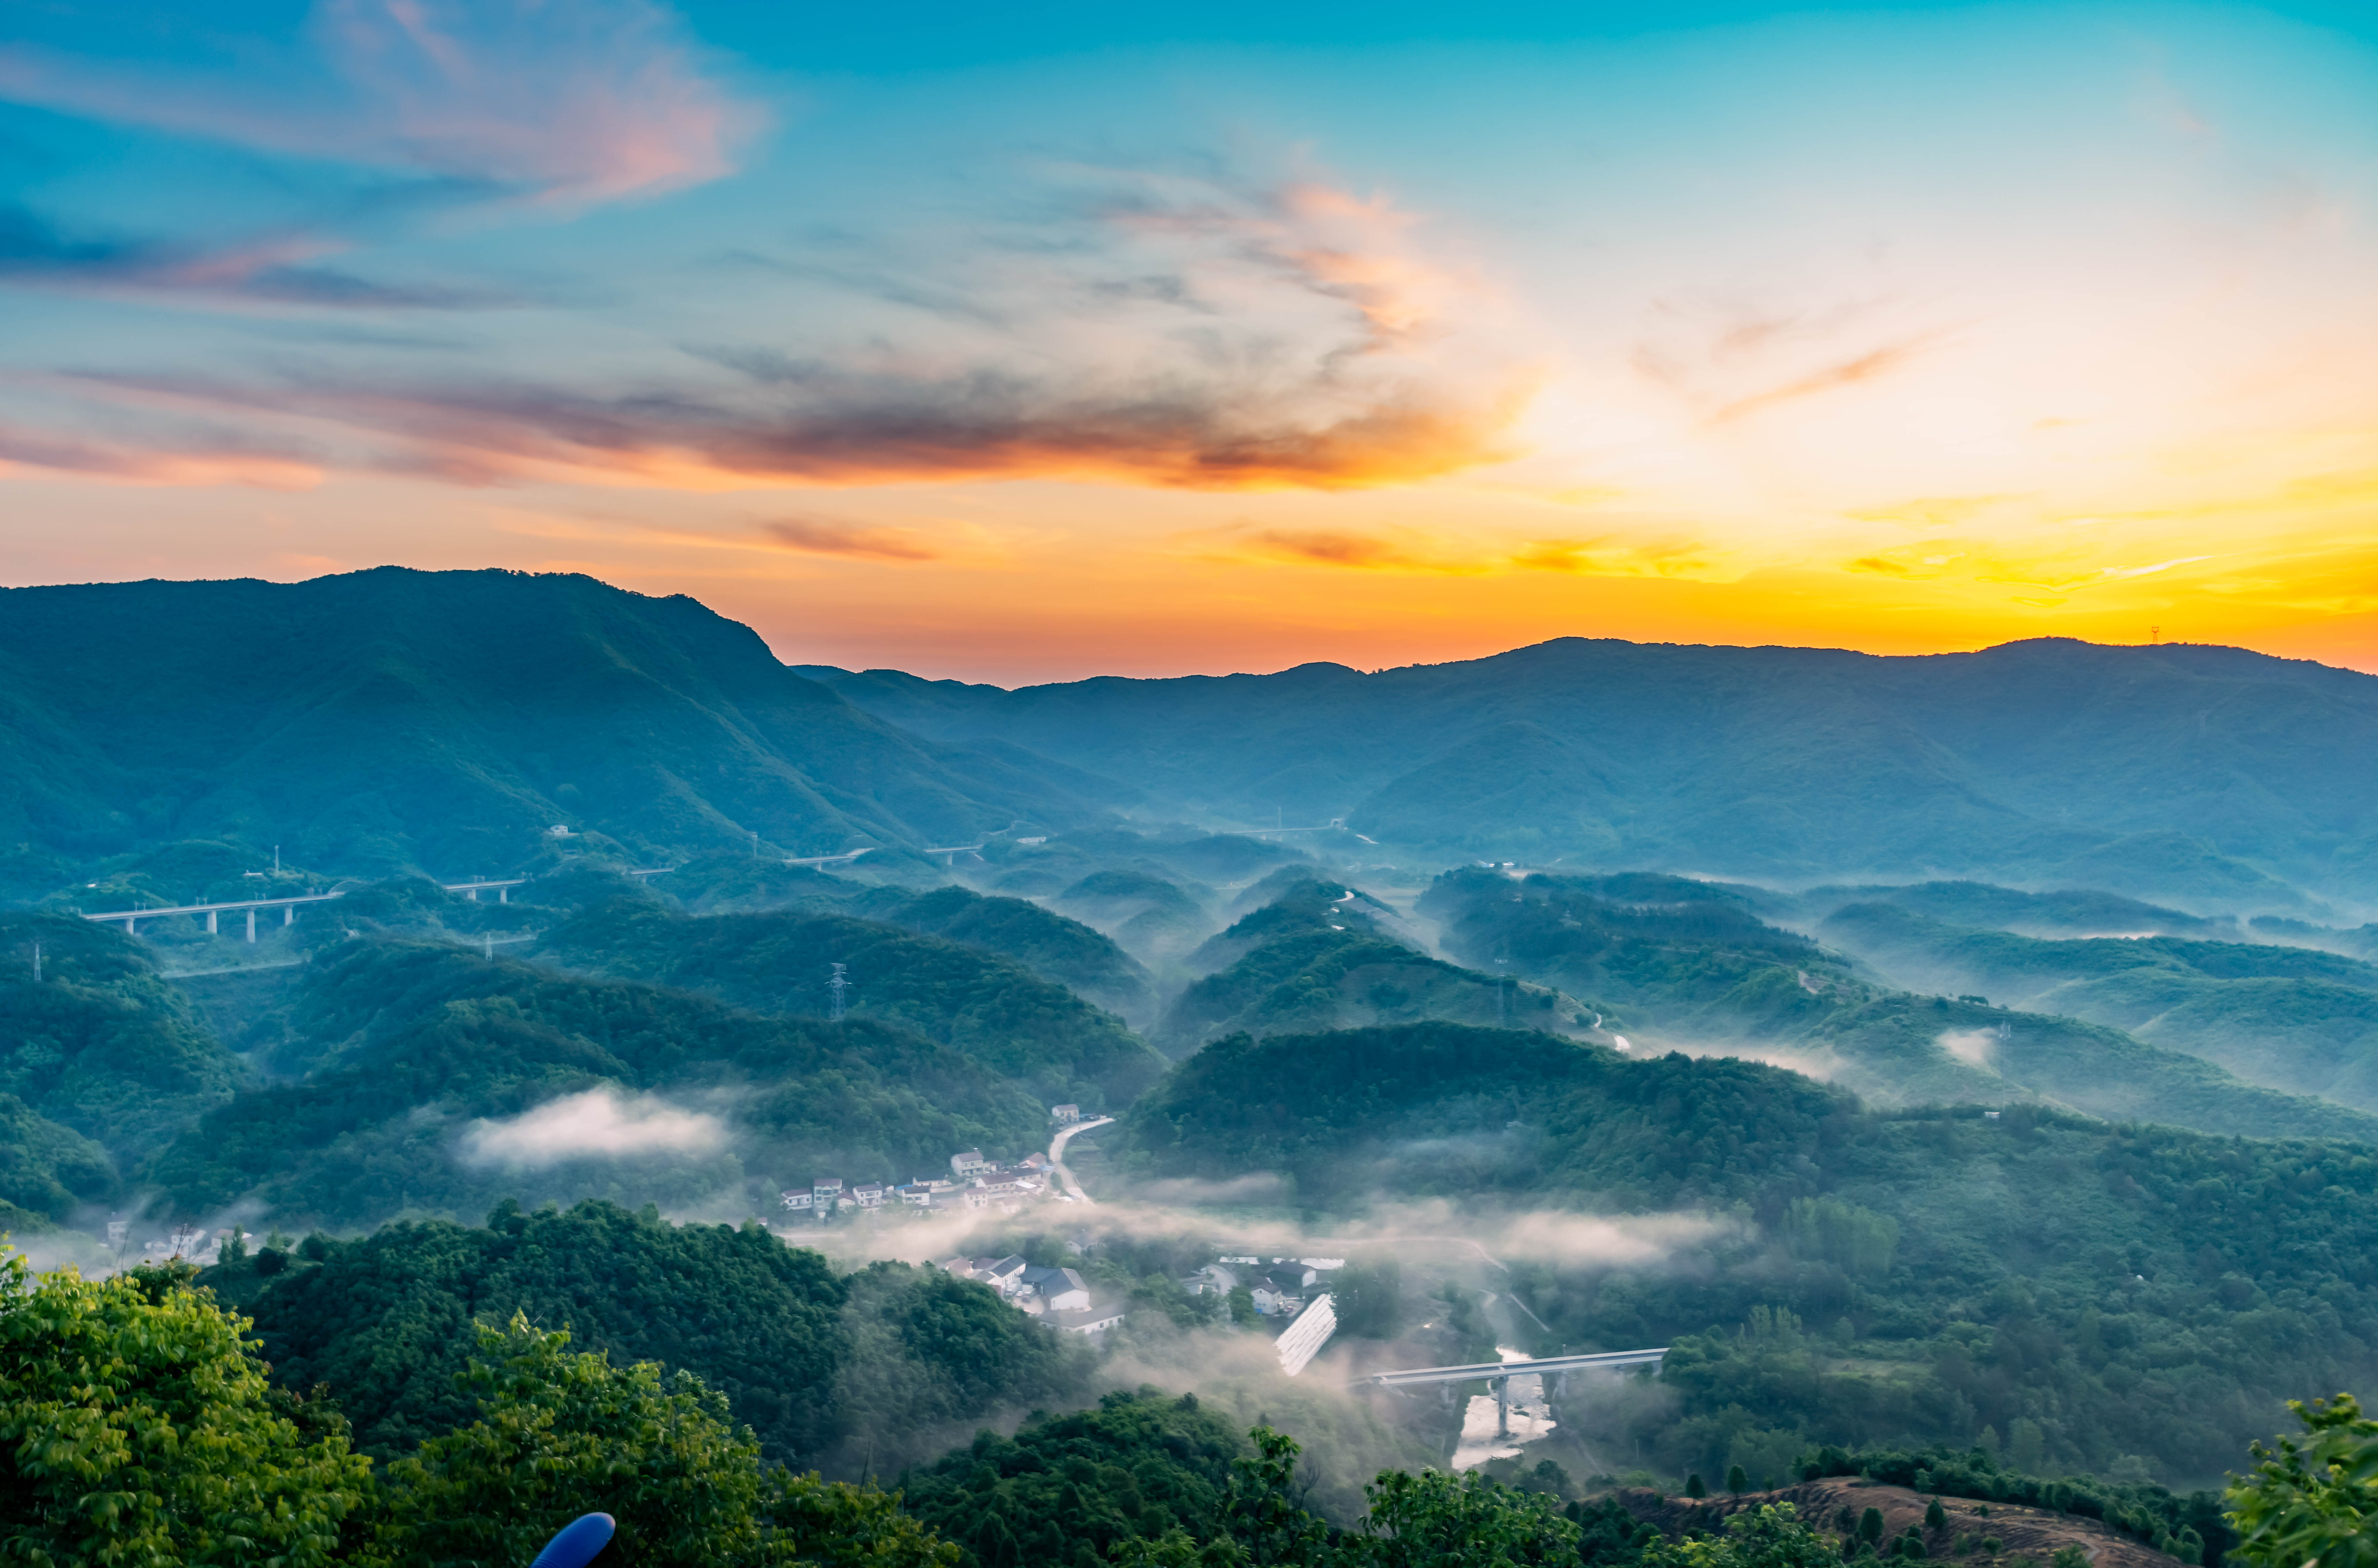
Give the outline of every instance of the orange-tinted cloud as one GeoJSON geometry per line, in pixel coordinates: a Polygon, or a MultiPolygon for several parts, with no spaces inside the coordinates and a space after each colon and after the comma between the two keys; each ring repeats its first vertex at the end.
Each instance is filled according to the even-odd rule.
{"type": "Polygon", "coordinates": [[[908,531],[798,517],[762,522],[759,532],[779,547],[802,553],[898,562],[920,562],[940,559],[943,553],[908,531]]]}

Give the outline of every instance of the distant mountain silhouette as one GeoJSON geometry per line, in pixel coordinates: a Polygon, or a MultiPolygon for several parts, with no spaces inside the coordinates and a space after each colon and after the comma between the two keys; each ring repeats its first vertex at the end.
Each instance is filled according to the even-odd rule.
{"type": "MultiPolygon", "coordinates": [[[[519,868],[553,845],[546,831],[557,823],[633,857],[761,845],[780,855],[822,855],[862,844],[962,844],[1025,819],[1061,826],[1089,819],[1090,808],[1020,767],[1013,748],[965,753],[902,733],[785,667],[752,631],[685,597],[643,597],[582,576],[390,569],[303,581],[140,582],[0,591],[0,844],[76,864],[177,840],[226,839],[342,874],[417,867],[451,877],[519,868]]],[[[39,867],[12,879],[47,892],[39,867]]]]}
{"type": "Polygon", "coordinates": [[[878,672],[814,672],[870,712],[943,741],[1001,739],[1145,792],[1154,806],[1255,824],[1328,821],[1412,849],[1590,866],[1642,866],[1764,879],[1984,875],[1994,881],[2102,888],[2225,910],[2285,909],[2313,895],[2363,901],[2378,856],[2378,677],[2217,646],[2115,647],[2043,639],[1963,655],[1882,657],[1832,650],[1652,645],[1570,638],[1476,661],[1366,673],[1311,664],[1274,675],[1154,680],[1106,678],[1009,690],[878,672]]]}

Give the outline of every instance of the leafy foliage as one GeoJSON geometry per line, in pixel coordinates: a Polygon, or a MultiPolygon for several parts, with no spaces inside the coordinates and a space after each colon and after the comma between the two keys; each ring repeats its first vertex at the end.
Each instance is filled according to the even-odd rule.
{"type": "Polygon", "coordinates": [[[2228,1495],[2240,1538],[2232,1550],[2248,1562],[2272,1568],[2366,1568],[2378,1559],[2378,1423],[2364,1417],[2352,1395],[2340,1394],[2332,1399],[2288,1403],[2305,1428],[2305,1440],[2282,1438],[2274,1451],[2256,1444],[2254,1469],[2231,1483],[2228,1495]]]}
{"type": "Polygon", "coordinates": [[[759,1443],[730,1421],[725,1401],[693,1376],[648,1362],[615,1368],[606,1356],[570,1353],[567,1333],[538,1331],[516,1314],[506,1330],[477,1328],[477,1350],[460,1382],[479,1402],[479,1418],[467,1427],[432,1438],[388,1470],[386,1512],[375,1546],[393,1568],[422,1568],[458,1562],[517,1562],[528,1558],[562,1525],[586,1511],[608,1513],[619,1525],[609,1554],[627,1568],[784,1568],[822,1560],[883,1563],[884,1568],[945,1568],[957,1555],[880,1495],[761,1466],[759,1443]]]}
{"type": "Polygon", "coordinates": [[[1191,1395],[1172,1398],[1153,1388],[1107,1394],[1094,1409],[1029,1421],[1010,1439],[984,1430],[968,1445],[903,1478],[908,1509],[939,1534],[967,1549],[969,1562],[985,1568],[1071,1559],[1076,1543],[1086,1541],[1102,1557],[1128,1539],[1157,1541],[1176,1531],[1204,1543],[1215,1538],[1233,1462],[1250,1451],[1239,1432],[1191,1395]]]}
{"type": "Polygon", "coordinates": [[[185,1287],[187,1270],[138,1271],[93,1283],[66,1272],[35,1277],[20,1254],[0,1260],[0,1477],[10,1556],[46,1568],[182,1562],[258,1568],[323,1568],[340,1558],[345,1526],[371,1502],[369,1461],[350,1452],[336,1421],[299,1423],[285,1398],[277,1398],[240,1338],[241,1324],[185,1287]]]}

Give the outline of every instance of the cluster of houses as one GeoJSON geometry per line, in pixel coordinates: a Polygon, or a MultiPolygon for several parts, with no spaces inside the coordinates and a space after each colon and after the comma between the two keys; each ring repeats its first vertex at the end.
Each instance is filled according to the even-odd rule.
{"type": "Polygon", "coordinates": [[[1335,1273],[1344,1267],[1344,1259],[1225,1255],[1181,1282],[1192,1296],[1212,1291],[1224,1295],[1243,1286],[1248,1289],[1256,1311],[1266,1316],[1296,1316],[1311,1299],[1328,1291],[1335,1273]]]}
{"type": "Polygon", "coordinates": [[[1049,1162],[1043,1155],[1033,1153],[1011,1167],[1000,1166],[971,1148],[951,1155],[951,1177],[923,1176],[903,1184],[865,1182],[848,1186],[839,1178],[817,1178],[809,1189],[783,1191],[780,1201],[787,1210],[821,1218],[836,1210],[876,1210],[887,1207],[994,1209],[1013,1214],[1025,1203],[1044,1194],[1050,1186],[1049,1162]]]}
{"type": "Polygon", "coordinates": [[[954,1275],[986,1285],[1012,1305],[1060,1330],[1097,1336],[1122,1322],[1125,1314],[1121,1308],[1094,1308],[1087,1287],[1077,1271],[1071,1268],[1029,1265],[1020,1254],[998,1258],[948,1257],[937,1265],[954,1275]]]}

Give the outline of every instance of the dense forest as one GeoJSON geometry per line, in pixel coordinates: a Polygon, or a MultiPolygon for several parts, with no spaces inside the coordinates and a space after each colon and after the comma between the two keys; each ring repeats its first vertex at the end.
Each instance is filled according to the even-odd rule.
{"type": "Polygon", "coordinates": [[[1661,1384],[1679,1404],[1647,1404],[1625,1434],[1660,1474],[1745,1466],[1775,1475],[1809,1442],[1998,1443],[2020,1464],[2207,1478],[2281,1418],[2274,1391],[2369,1385],[2378,1366],[2378,1164],[2366,1145],[2303,1141],[2263,1143],[2090,1119],[2028,1106],[1870,1111],[1847,1094],[1756,1062],[1666,1056],[1644,1060],[1540,1035],[1426,1024],[1218,1042],[1176,1070],[1130,1123],[1126,1159],[1149,1177],[1219,1176],[1254,1167],[1286,1172],[1297,1203],[1322,1215],[1348,1215],[1396,1200],[1452,1199],[1485,1234],[1512,1215],[1541,1211],[1734,1216],[1733,1223],[1675,1228],[1653,1267],[1512,1264],[1514,1286],[1556,1345],[1598,1348],[1674,1343],[1661,1384]]]}
{"type": "Polygon", "coordinates": [[[2187,1052],[2162,1047],[2100,1023],[2000,1006],[1984,994],[1921,995],[1887,984],[1806,936],[1760,922],[1746,894],[1672,877],[1531,874],[1519,883],[1482,868],[1449,871],[1433,881],[1418,906],[1442,922],[1447,951],[1471,964],[1491,964],[1609,1006],[1621,1029],[1688,1047],[1726,1046],[1808,1069],[1864,1094],[1896,1103],[2004,1102],[2012,1092],[2111,1118],[2156,1120],[2228,1134],[2378,1139],[2378,1117],[2322,1098],[2262,1087],[2187,1052]]]}

